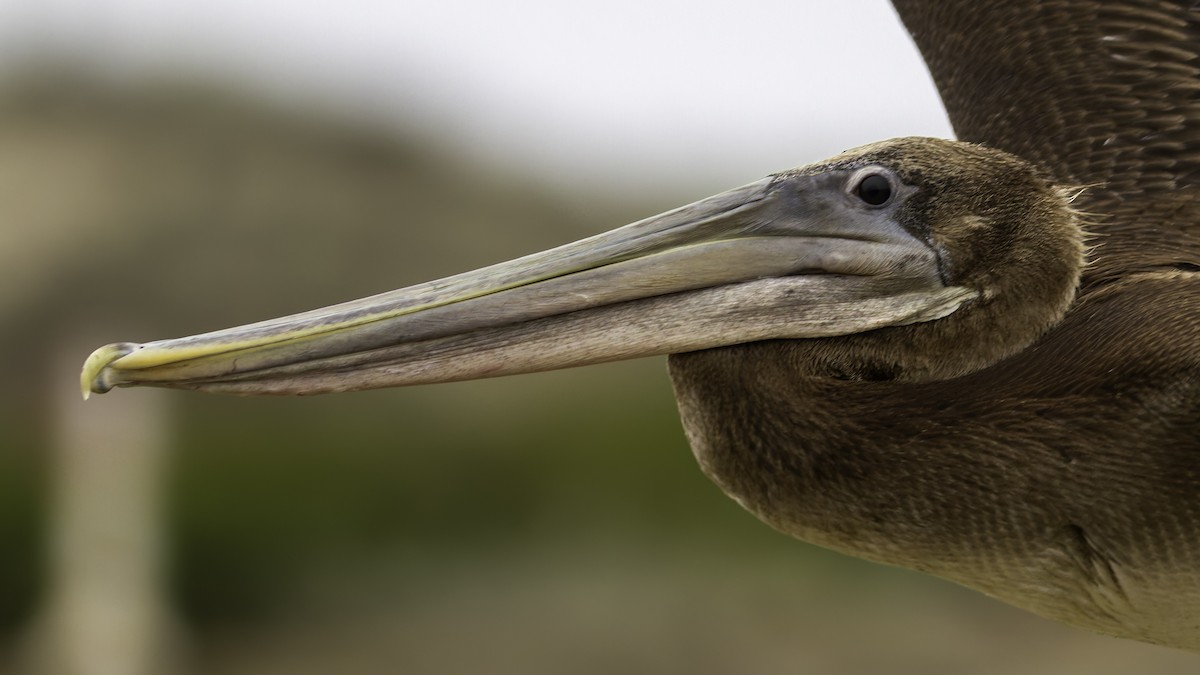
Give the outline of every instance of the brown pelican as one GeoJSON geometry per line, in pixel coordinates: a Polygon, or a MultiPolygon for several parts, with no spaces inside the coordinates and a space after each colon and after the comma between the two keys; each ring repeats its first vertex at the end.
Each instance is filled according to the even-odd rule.
{"type": "Polygon", "coordinates": [[[453,277],[284,318],[184,338],[103,346],[84,364],[84,394],[127,385],[151,385],[245,394],[302,394],[488,377],[666,353],[685,429],[702,469],[739,503],[783,532],[845,552],[942,576],[1054,619],[1108,634],[1200,651],[1200,224],[1200,12],[1189,2],[1070,0],[1005,2],[895,0],[928,63],[961,141],[909,138],[869,145],[573,244],[453,277]]]}

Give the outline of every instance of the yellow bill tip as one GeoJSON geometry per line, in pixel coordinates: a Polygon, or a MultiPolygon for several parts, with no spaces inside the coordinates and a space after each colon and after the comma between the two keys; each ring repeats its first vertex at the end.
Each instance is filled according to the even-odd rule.
{"type": "Polygon", "coordinates": [[[81,372],[81,390],[84,401],[88,399],[92,393],[105,393],[111,389],[112,385],[106,382],[104,377],[106,368],[119,359],[137,350],[139,345],[132,343],[112,343],[99,348],[92,352],[86,359],[81,372]]]}

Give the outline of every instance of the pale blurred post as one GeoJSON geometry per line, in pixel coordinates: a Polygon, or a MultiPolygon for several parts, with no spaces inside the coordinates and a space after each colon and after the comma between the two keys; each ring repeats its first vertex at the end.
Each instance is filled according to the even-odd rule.
{"type": "Polygon", "coordinates": [[[159,675],[172,671],[178,657],[172,644],[177,636],[164,596],[162,529],[163,476],[169,448],[169,412],[163,391],[124,391],[83,401],[77,385],[80,364],[89,349],[72,340],[71,347],[60,351],[52,395],[56,436],[48,538],[48,593],[32,651],[32,671],[60,675],[159,675]]]}

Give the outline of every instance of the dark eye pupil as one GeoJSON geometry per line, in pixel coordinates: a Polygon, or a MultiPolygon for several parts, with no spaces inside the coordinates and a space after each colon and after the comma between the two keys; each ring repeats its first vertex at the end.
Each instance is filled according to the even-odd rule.
{"type": "Polygon", "coordinates": [[[877,206],[886,203],[891,195],[891,183],[884,177],[877,174],[873,174],[864,178],[859,184],[857,192],[858,196],[866,203],[873,206],[877,206]]]}

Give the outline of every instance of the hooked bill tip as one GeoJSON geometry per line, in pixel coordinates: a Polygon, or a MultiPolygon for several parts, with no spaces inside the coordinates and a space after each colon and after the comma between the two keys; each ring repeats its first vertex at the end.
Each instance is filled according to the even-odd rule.
{"type": "Polygon", "coordinates": [[[81,388],[83,399],[87,400],[91,393],[106,393],[114,386],[105,379],[105,369],[115,361],[141,348],[139,344],[126,342],[109,344],[97,349],[86,359],[81,372],[81,388]]]}

